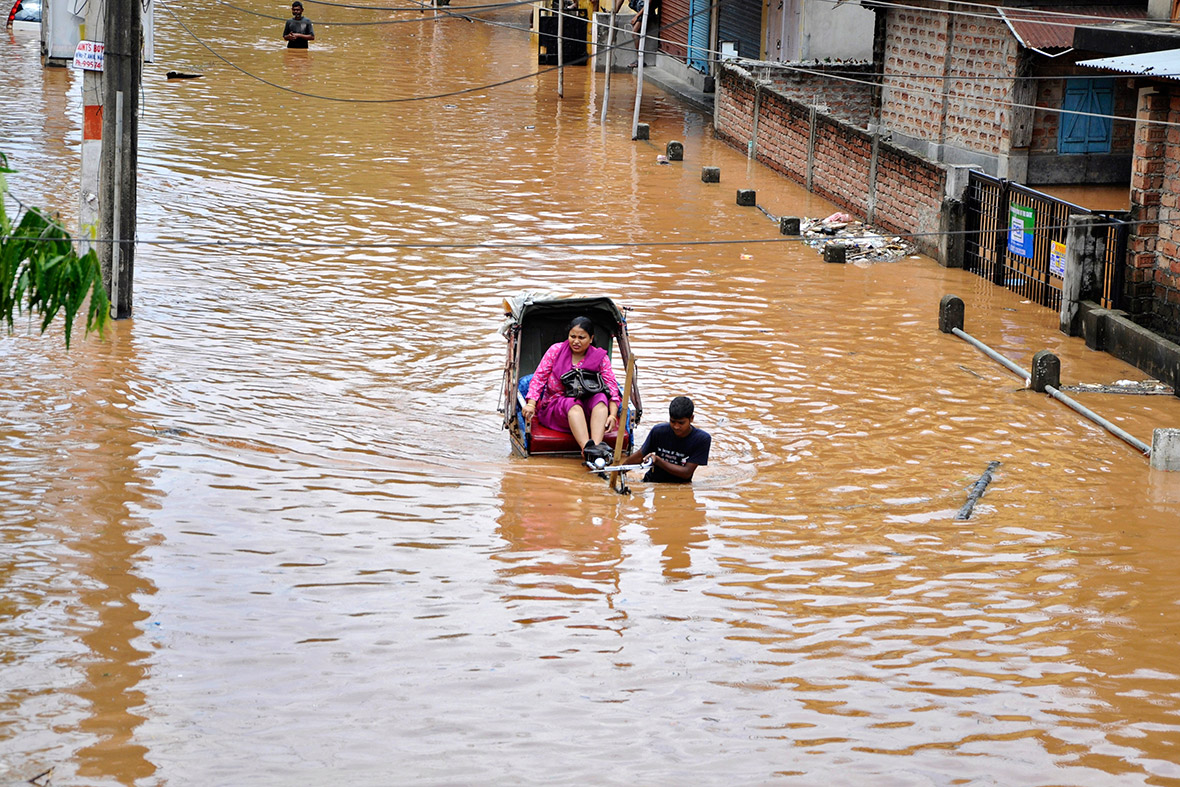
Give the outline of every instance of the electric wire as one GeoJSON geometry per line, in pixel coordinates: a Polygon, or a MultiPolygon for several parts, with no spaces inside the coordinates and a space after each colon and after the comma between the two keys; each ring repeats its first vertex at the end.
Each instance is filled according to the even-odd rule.
{"type": "MultiPolygon", "coordinates": [[[[321,20],[313,22],[325,27],[361,27],[430,22],[437,21],[442,17],[435,16],[430,19],[417,18],[350,22],[321,20]]],[[[466,6],[462,8],[467,13],[454,15],[464,18],[474,14],[495,11],[525,5],[533,5],[537,0],[515,0],[515,2],[480,6],[466,6]]],[[[225,0],[216,0],[219,4],[245,14],[278,21],[285,21],[287,17],[264,13],[239,6],[225,0]]],[[[414,12],[423,13],[428,10],[436,11],[435,7],[428,5],[414,7],[403,7],[389,10],[399,12],[414,12]]]]}
{"type": "MultiPolygon", "coordinates": [[[[958,95],[1000,108],[1025,109],[1055,114],[1097,118],[1125,122],[1141,122],[1135,117],[1057,108],[974,95],[970,92],[951,90],[946,92],[890,83],[886,80],[911,78],[903,74],[882,74],[878,79],[866,80],[784,63],[775,63],[776,67],[787,71],[877,88],[901,91],[909,95],[923,95],[945,100],[958,95]]],[[[359,99],[311,93],[280,85],[244,69],[223,56],[198,36],[161,0],[160,6],[175,19],[189,35],[218,59],[247,76],[279,90],[310,98],[345,103],[382,104],[434,100],[483,91],[510,84],[557,70],[561,66],[554,66],[498,82],[433,95],[380,99],[359,99]]],[[[469,17],[444,11],[444,15],[530,33],[535,32],[530,29],[475,17],[469,17]]],[[[662,24],[671,26],[723,4],[729,0],[717,0],[708,8],[662,24]]],[[[1180,122],[1157,120],[1140,121],[1162,127],[1180,127],[1180,122]]],[[[715,56],[716,51],[698,47],[690,48],[715,56]]],[[[668,40],[648,35],[649,40],[664,42],[668,40]]],[[[619,44],[614,49],[629,48],[630,44],[619,44]]],[[[565,35],[564,40],[578,40],[565,35]]],[[[553,10],[556,15],[566,12],[553,10]]],[[[576,15],[565,14],[580,19],[576,15]]]]}
{"type": "MultiPolygon", "coordinates": [[[[212,240],[153,238],[136,237],[132,242],[144,246],[205,248],[290,249],[334,249],[481,250],[510,249],[582,249],[661,248],[724,246],[753,244],[809,243],[821,240],[856,240],[831,236],[819,238],[800,235],[775,237],[701,240],[687,239],[666,239],[639,241],[524,241],[498,240],[475,242],[380,241],[275,241],[219,239],[212,240]]],[[[912,232],[887,231],[877,228],[875,234],[881,237],[912,239],[966,236],[1008,235],[1010,227],[1002,226],[992,230],[971,230],[912,232]]],[[[1158,219],[1112,219],[1111,225],[1138,226],[1144,224],[1156,224],[1180,228],[1180,222],[1158,219]]],[[[71,242],[97,245],[128,241],[108,238],[70,238],[71,242]]],[[[23,240],[35,242],[59,242],[66,239],[0,235],[0,240],[23,240]]],[[[1069,224],[1037,226],[1036,232],[1069,229],[1069,224]]],[[[9,196],[23,206],[22,202],[9,192],[9,196]]],[[[65,229],[54,221],[54,226],[65,229]]],[[[1103,214],[1093,214],[1100,219],[1103,214]]]]}
{"type": "Polygon", "coordinates": [[[242,74],[275,89],[304,97],[341,103],[376,104],[391,104],[433,100],[480,92],[532,78],[536,76],[556,70],[560,66],[553,66],[496,82],[432,95],[392,98],[364,99],[321,95],[299,90],[275,83],[245,69],[225,57],[193,32],[175,13],[165,1],[161,0],[157,3],[167,13],[184,29],[187,34],[216,58],[242,74]]]}
{"type": "MultiPolygon", "coordinates": [[[[1119,17],[1085,14],[1074,11],[1054,11],[1039,7],[1003,7],[1018,15],[1022,13],[1036,15],[1036,24],[1076,27],[1078,23],[1065,21],[1067,19],[1084,19],[1107,22],[1145,24],[1149,26],[1174,29],[1180,26],[1177,22],[1147,18],[1119,17]],[[1063,21],[1057,22],[1040,19],[1046,17],[1061,17],[1063,21]]],[[[1004,19],[998,12],[999,5],[969,2],[965,0],[944,0],[947,4],[971,8],[990,9],[991,13],[984,11],[955,11],[948,8],[943,9],[925,6],[910,5],[889,0],[866,0],[865,7],[878,7],[917,11],[987,20],[1004,19]]],[[[846,0],[820,0],[833,5],[841,5],[846,0]]]]}

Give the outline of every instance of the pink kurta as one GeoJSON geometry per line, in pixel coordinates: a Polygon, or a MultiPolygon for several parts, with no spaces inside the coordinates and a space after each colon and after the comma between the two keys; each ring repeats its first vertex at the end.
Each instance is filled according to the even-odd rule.
{"type": "Polygon", "coordinates": [[[619,402],[621,398],[618,384],[611,367],[609,356],[605,350],[593,346],[589,347],[579,367],[587,370],[600,371],[609,395],[601,393],[579,399],[565,396],[560,377],[572,368],[572,355],[567,340],[551,345],[542,358],[531,381],[526,399],[537,401],[537,418],[543,426],[560,431],[569,432],[568,412],[575,405],[581,405],[587,416],[597,403],[619,402]]]}

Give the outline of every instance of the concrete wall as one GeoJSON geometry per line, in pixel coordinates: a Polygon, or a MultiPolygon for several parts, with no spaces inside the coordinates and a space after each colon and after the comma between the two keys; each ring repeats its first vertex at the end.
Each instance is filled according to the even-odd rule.
{"type": "MultiPolygon", "coordinates": [[[[873,224],[897,232],[933,233],[939,230],[948,176],[945,167],[883,140],[853,122],[831,115],[783,92],[770,80],[758,80],[754,74],[732,63],[722,64],[717,84],[715,130],[720,138],[740,149],[752,151],[756,160],[808,186],[811,190],[873,224]]],[[[916,242],[923,251],[946,262],[939,236],[917,237],[916,242]]]]}
{"type": "Polygon", "coordinates": [[[800,39],[799,59],[806,60],[829,58],[836,60],[871,60],[872,54],[875,16],[873,12],[862,7],[859,3],[848,1],[835,6],[830,0],[799,0],[802,5],[802,33],[800,39]]]}

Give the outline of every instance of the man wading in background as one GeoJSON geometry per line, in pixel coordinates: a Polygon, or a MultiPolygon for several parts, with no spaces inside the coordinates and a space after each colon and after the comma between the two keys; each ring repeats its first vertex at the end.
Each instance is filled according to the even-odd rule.
{"type": "Polygon", "coordinates": [[[315,39],[312,23],[303,17],[303,4],[297,1],[292,4],[291,9],[293,18],[286,21],[283,38],[287,41],[287,48],[308,48],[308,43],[315,39]]]}

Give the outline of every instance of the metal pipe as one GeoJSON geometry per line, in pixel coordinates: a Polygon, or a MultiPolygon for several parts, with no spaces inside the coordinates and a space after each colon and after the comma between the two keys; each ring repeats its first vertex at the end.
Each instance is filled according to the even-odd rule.
{"type": "Polygon", "coordinates": [[[993,350],[985,344],[958,328],[953,328],[952,332],[974,346],[986,355],[996,361],[1000,363],[1027,382],[1031,378],[1031,374],[1003,356],[993,350]]]}
{"type": "Polygon", "coordinates": [[[606,121],[609,102],[611,74],[615,47],[616,6],[612,4],[607,41],[607,54],[605,67],[604,88],[600,123],[604,125],[606,121]]]}
{"type": "Polygon", "coordinates": [[[1046,385],[1045,390],[1049,395],[1136,448],[1146,456],[1150,456],[1152,451],[1149,445],[1131,435],[1121,428],[1090,410],[1052,386],[1046,385]]]}
{"type": "Polygon", "coordinates": [[[643,87],[643,78],[645,59],[645,52],[649,14],[651,0],[645,0],[643,5],[640,35],[637,47],[636,92],[633,115],[632,132],[632,140],[637,138],[643,87]]]}
{"type": "MultiPolygon", "coordinates": [[[[1046,385],[1045,390],[1049,395],[1139,450],[1146,456],[1150,456],[1152,451],[1149,445],[1131,435],[1121,428],[1077,402],[1052,386],[1046,385]]],[[[1021,368],[980,341],[958,328],[952,328],[952,333],[968,342],[989,357],[998,362],[1027,381],[1031,379],[1031,374],[1021,368]]]]}

